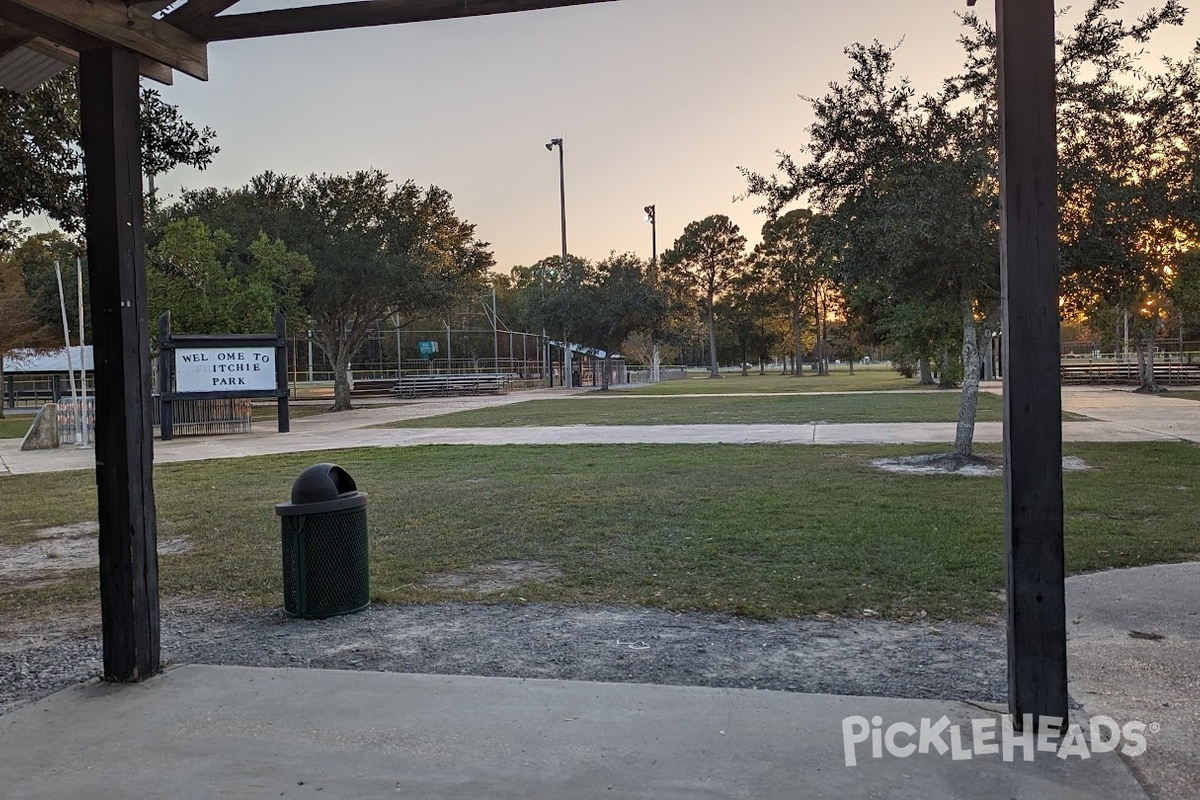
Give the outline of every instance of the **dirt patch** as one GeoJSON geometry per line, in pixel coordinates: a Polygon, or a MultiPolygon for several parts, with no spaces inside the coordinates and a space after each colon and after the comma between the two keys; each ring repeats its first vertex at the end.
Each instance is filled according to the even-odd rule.
{"type": "Polygon", "coordinates": [[[440,573],[426,577],[425,585],[431,588],[452,591],[482,593],[491,593],[514,589],[525,583],[534,582],[547,582],[555,580],[563,576],[561,570],[545,563],[529,561],[500,561],[473,567],[463,571],[440,573]]]}
{"type": "MultiPolygon", "coordinates": [[[[70,571],[99,566],[98,525],[94,520],[42,529],[34,532],[35,541],[18,546],[0,546],[0,584],[28,589],[63,581],[70,571]]],[[[161,539],[158,544],[159,555],[182,553],[190,549],[190,543],[183,539],[161,539]]]]}
{"type": "MultiPolygon", "coordinates": [[[[933,454],[879,459],[871,460],[871,465],[883,471],[904,474],[953,474],[967,476],[998,476],[1003,474],[1003,460],[993,457],[971,456],[966,457],[949,454],[933,454]]],[[[1067,471],[1081,471],[1091,469],[1082,459],[1072,456],[1062,458],[1062,470],[1067,471]]]]}
{"type": "MultiPolygon", "coordinates": [[[[1004,628],[948,622],[796,618],[762,622],[715,614],[618,607],[560,607],[538,604],[503,605],[452,603],[402,605],[375,604],[361,613],[319,621],[291,619],[280,608],[242,609],[199,599],[164,598],[162,622],[163,661],[173,663],[290,667],[750,688],[830,694],[1004,702],[1007,685],[1004,628]]],[[[13,647],[0,647],[0,714],[74,683],[95,678],[102,671],[98,609],[71,608],[83,615],[63,632],[58,618],[12,620],[13,647]]]]}
{"type": "Polygon", "coordinates": [[[1000,475],[1003,470],[1003,462],[999,458],[978,456],[959,456],[951,454],[932,454],[879,459],[871,461],[871,465],[883,471],[906,474],[955,474],[967,476],[977,476],[1000,475]]]}

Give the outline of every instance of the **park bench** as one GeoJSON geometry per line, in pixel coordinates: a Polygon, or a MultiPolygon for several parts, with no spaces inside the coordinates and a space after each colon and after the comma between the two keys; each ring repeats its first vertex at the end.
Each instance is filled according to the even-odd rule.
{"type": "Polygon", "coordinates": [[[508,392],[512,384],[513,376],[509,374],[484,373],[480,374],[435,375],[406,375],[401,377],[392,390],[392,394],[402,397],[415,397],[465,395],[488,393],[502,394],[508,392]]]}
{"type": "Polygon", "coordinates": [[[396,379],[389,378],[387,379],[358,379],[354,380],[351,391],[352,397],[362,398],[387,397],[396,385],[396,379]]]}

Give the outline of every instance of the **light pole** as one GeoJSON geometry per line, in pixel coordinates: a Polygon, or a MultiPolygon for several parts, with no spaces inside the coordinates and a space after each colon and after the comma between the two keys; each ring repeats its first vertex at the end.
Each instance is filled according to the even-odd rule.
{"type": "MultiPolygon", "coordinates": [[[[652,204],[644,208],[646,219],[650,224],[652,229],[652,246],[651,279],[656,288],[658,281],[657,266],[656,214],[656,206],[652,204]]],[[[659,345],[653,341],[652,358],[652,382],[656,383],[660,381],[661,373],[659,345]]]]}
{"type": "MultiPolygon", "coordinates": [[[[563,139],[560,137],[552,139],[545,145],[547,150],[552,152],[556,146],[559,152],[560,170],[561,233],[562,253],[561,257],[560,272],[562,279],[566,281],[567,259],[568,254],[567,245],[567,232],[565,190],[565,161],[563,139]]],[[[572,358],[566,321],[564,320],[562,349],[563,347],[563,376],[562,385],[565,389],[572,385],[572,358]]]]}

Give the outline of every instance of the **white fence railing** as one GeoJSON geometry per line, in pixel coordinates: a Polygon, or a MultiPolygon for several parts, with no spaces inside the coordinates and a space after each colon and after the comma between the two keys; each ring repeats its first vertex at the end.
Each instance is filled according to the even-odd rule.
{"type": "MultiPolygon", "coordinates": [[[[648,384],[653,383],[653,371],[648,369],[629,369],[626,373],[626,382],[633,384],[648,384]]],[[[689,374],[686,368],[674,367],[670,368],[659,368],[659,378],[660,382],[684,379],[688,378],[689,374]]]]}

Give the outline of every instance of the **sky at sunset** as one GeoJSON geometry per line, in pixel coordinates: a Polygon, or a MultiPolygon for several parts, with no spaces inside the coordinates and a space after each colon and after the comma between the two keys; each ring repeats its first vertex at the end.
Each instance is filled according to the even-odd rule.
{"type": "MultiPolygon", "coordinates": [[[[763,219],[753,213],[754,201],[733,201],[745,187],[737,166],[769,172],[777,149],[796,150],[811,119],[802,96],[818,95],[847,72],[843,48],[856,40],[901,44],[897,62],[919,91],[932,90],[963,61],[955,12],[966,12],[966,0],[859,0],[851,3],[814,0],[621,0],[612,3],[480,18],[214,44],[210,46],[211,80],[204,84],[183,76],[161,93],[191,120],[215,127],[222,151],[207,172],[179,169],[159,179],[160,191],[239,185],[263,170],[300,174],[379,168],[398,180],[439,185],[454,194],[456,208],[493,247],[500,270],[559,252],[558,158],[543,147],[552,136],[565,139],[569,247],[572,253],[598,260],[613,250],[650,255],[650,230],[641,209],[657,205],[659,250],[669,247],[688,222],[716,213],[728,214],[755,241],[763,219]]],[[[1183,56],[1200,37],[1199,7],[1183,29],[1171,29],[1151,46],[1154,53],[1183,56]]],[[[251,11],[300,3],[244,1],[234,11],[251,11]]],[[[1126,17],[1143,12],[1152,2],[1129,0],[1126,17]]],[[[993,3],[983,0],[977,10],[990,21],[993,3]]]]}

